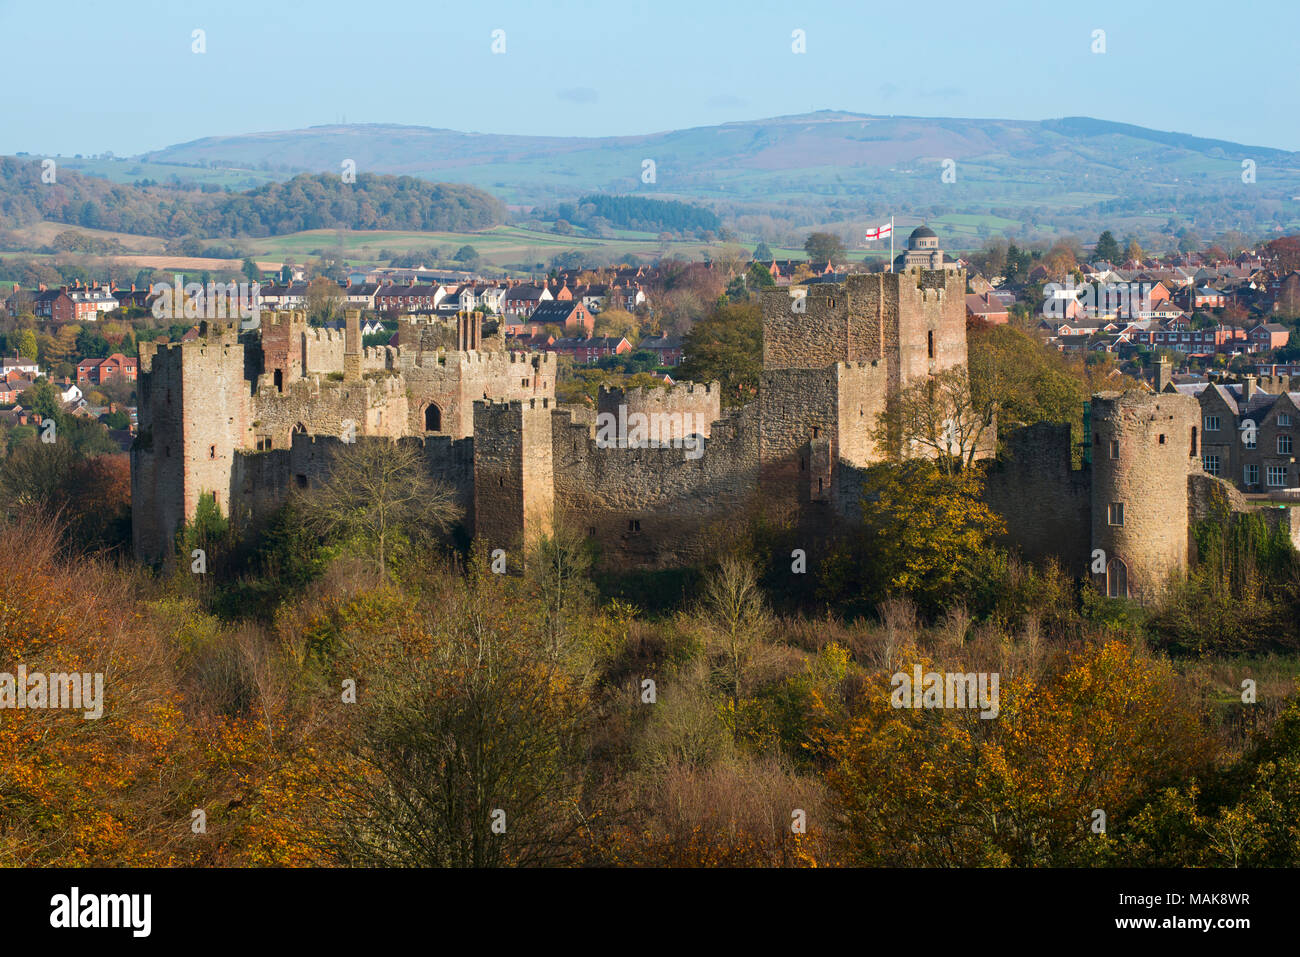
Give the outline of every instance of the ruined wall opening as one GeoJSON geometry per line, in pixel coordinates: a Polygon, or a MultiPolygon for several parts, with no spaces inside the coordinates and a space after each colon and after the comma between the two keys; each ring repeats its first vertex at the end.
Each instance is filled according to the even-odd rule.
{"type": "Polygon", "coordinates": [[[425,431],[436,432],[441,431],[441,410],[436,404],[430,403],[426,408],[424,412],[424,425],[425,431]]]}
{"type": "Polygon", "coordinates": [[[273,379],[276,390],[281,393],[283,392],[283,371],[279,369],[274,370],[273,379]]]}

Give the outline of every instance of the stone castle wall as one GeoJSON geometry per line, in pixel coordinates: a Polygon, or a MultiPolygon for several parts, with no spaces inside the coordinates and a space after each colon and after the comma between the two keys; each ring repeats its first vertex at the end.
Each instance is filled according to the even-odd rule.
{"type": "Polygon", "coordinates": [[[602,550],[602,561],[611,567],[669,567],[711,557],[710,525],[721,519],[742,513],[758,487],[757,409],[751,404],[716,421],[699,457],[686,448],[660,447],[630,448],[598,447],[590,425],[575,419],[569,410],[555,410],[552,431],[556,515],[561,521],[595,539],[602,550]]]}
{"type": "Polygon", "coordinates": [[[658,417],[654,420],[665,426],[656,430],[661,439],[669,440],[683,438],[689,434],[709,435],[712,424],[721,417],[721,387],[718,381],[706,384],[682,381],[666,387],[634,388],[602,387],[597,397],[596,409],[599,414],[609,414],[618,419],[622,408],[625,420],[638,413],[658,417]]]}
{"type": "Polygon", "coordinates": [[[1037,562],[1055,558],[1067,573],[1077,576],[1085,573],[1090,552],[1091,531],[1091,473],[1089,468],[1073,469],[1071,460],[1072,446],[1070,427],[1067,423],[1040,423],[1005,434],[1003,454],[987,468],[985,479],[985,501],[1006,521],[1005,543],[1016,544],[1027,559],[1037,562]]]}

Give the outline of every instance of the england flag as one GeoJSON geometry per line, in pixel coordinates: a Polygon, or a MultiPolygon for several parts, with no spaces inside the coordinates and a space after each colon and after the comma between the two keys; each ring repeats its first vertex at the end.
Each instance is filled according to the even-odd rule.
{"type": "Polygon", "coordinates": [[[882,225],[874,229],[868,229],[865,234],[866,241],[871,241],[889,238],[892,234],[892,223],[882,225]]]}

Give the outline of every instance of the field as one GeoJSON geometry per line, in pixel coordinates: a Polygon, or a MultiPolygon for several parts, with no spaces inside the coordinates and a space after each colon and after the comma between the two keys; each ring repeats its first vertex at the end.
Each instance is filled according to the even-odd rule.
{"type": "Polygon", "coordinates": [[[666,251],[697,260],[711,245],[699,241],[664,242],[628,231],[609,239],[597,239],[536,231],[503,224],[487,231],[472,233],[396,231],[338,232],[334,230],[307,231],[283,236],[240,241],[262,258],[290,258],[302,261],[317,255],[318,250],[331,252],[338,248],[341,234],[346,259],[353,264],[376,264],[381,250],[412,252],[438,247],[444,259],[448,259],[463,245],[473,246],[483,259],[496,265],[545,262],[558,253],[569,251],[598,251],[616,258],[635,255],[644,260],[658,257],[666,251]]]}

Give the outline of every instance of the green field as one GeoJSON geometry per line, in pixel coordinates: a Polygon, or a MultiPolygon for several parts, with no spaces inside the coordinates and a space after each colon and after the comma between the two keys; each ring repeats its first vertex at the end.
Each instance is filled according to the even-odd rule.
{"type": "Polygon", "coordinates": [[[275,257],[303,260],[313,257],[319,249],[329,253],[337,250],[341,237],[346,260],[354,264],[378,263],[381,249],[407,252],[439,247],[444,260],[450,259],[461,246],[470,245],[487,261],[499,266],[509,263],[545,262],[558,253],[573,250],[602,252],[612,257],[635,255],[644,260],[659,257],[665,250],[689,259],[698,259],[711,245],[700,241],[662,242],[654,238],[631,238],[648,235],[628,232],[606,239],[562,235],[525,229],[517,226],[502,225],[480,232],[353,231],[315,230],[275,237],[240,241],[260,258],[275,257]]]}

